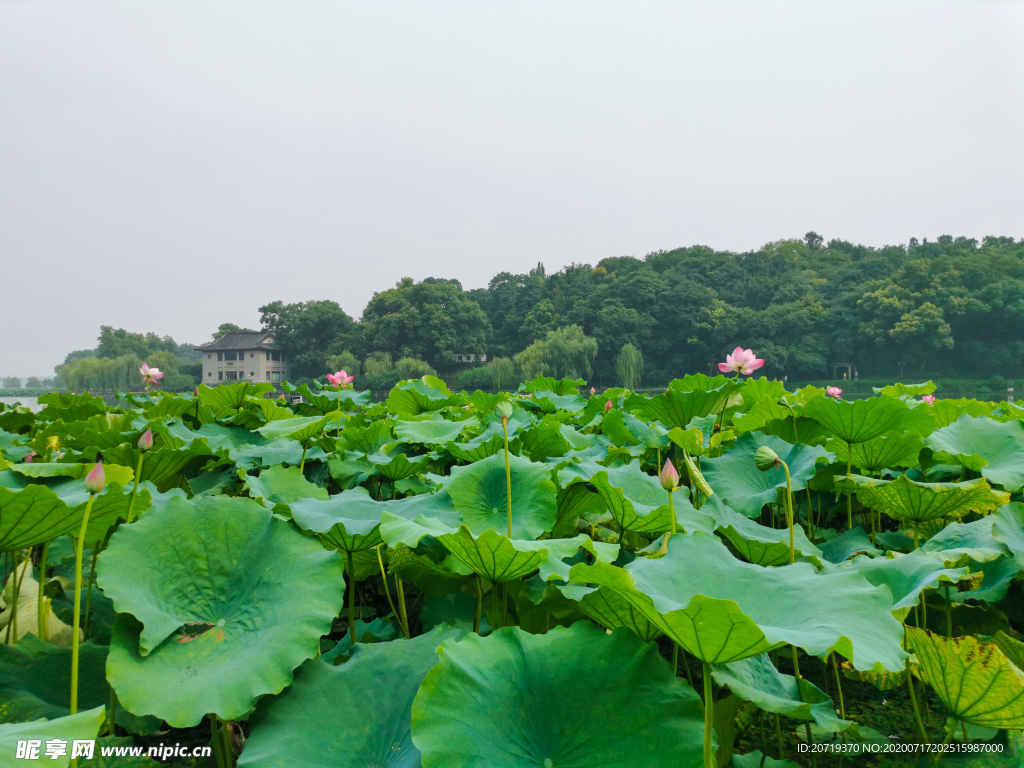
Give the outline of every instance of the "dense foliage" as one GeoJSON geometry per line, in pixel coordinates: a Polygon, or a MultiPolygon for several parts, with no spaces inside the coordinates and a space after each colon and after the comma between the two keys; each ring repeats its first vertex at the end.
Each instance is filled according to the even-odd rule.
{"type": "MultiPolygon", "coordinates": [[[[42,411],[0,410],[0,538],[6,577],[0,635],[0,762],[12,758],[18,738],[101,738],[100,744],[211,744],[216,765],[426,766],[704,766],[811,765],[801,743],[867,751],[854,764],[877,765],[888,748],[902,761],[906,744],[944,744],[949,764],[1012,766],[1024,755],[1024,505],[1024,410],[1011,403],[934,399],[931,385],[895,385],[865,399],[843,402],[813,387],[787,392],[779,381],[696,375],[678,379],[654,397],[619,388],[587,395],[582,381],[539,377],[510,394],[454,393],[434,376],[405,380],[376,405],[363,390],[285,385],[301,402],[270,399],[270,384],[199,387],[197,395],[124,395],[118,408],[88,394],[42,396],[42,411]]],[[[815,765],[841,765],[839,754],[822,754],[815,765]]]]}

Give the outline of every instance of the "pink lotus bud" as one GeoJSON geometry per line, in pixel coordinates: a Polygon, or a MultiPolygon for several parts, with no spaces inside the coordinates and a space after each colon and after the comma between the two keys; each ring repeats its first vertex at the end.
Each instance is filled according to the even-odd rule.
{"type": "Polygon", "coordinates": [[[662,486],[665,490],[672,491],[678,487],[679,478],[679,474],[670,460],[666,460],[665,464],[660,474],[659,479],[662,486]]]}
{"type": "Polygon", "coordinates": [[[591,387],[590,392],[591,395],[593,395],[596,393],[596,389],[593,387],[591,387]]]}
{"type": "Polygon", "coordinates": [[[937,398],[933,395],[923,395],[921,400],[929,405],[934,403],[937,398]]]}
{"type": "Polygon", "coordinates": [[[36,451],[32,451],[24,457],[24,463],[31,464],[33,460],[37,455],[36,451]]]}
{"type": "Polygon", "coordinates": [[[717,364],[719,369],[722,373],[736,372],[740,374],[749,376],[756,370],[763,367],[765,360],[756,358],[751,349],[743,349],[737,345],[732,354],[727,355],[726,362],[717,364]]]}
{"type": "Polygon", "coordinates": [[[610,400],[605,403],[604,408],[605,412],[608,412],[612,410],[612,403],[610,400]]]}
{"type": "Polygon", "coordinates": [[[831,386],[832,387],[827,387],[826,391],[828,395],[840,400],[843,389],[837,387],[831,386]]]}
{"type": "Polygon", "coordinates": [[[103,468],[101,459],[85,478],[84,484],[87,491],[94,494],[102,491],[105,485],[105,474],[103,468]]]}
{"type": "Polygon", "coordinates": [[[140,438],[138,442],[138,449],[143,452],[149,451],[153,446],[154,440],[151,428],[147,430],[140,438]]]}

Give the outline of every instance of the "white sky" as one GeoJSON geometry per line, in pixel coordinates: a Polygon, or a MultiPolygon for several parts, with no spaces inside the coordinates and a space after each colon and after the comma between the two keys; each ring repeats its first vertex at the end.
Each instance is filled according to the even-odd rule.
{"type": "Polygon", "coordinates": [[[943,234],[1024,236],[1024,3],[977,0],[774,0],[511,2],[385,2],[222,0],[90,1],[0,0],[0,270],[5,326],[0,345],[0,375],[47,375],[69,350],[94,346],[101,323],[202,343],[221,322],[256,325],[262,303],[331,298],[357,318],[371,295],[405,277],[458,277],[466,288],[483,286],[499,270],[524,271],[541,260],[552,271],[569,263],[695,244],[742,251],[809,231],[876,246],[943,234]]]}

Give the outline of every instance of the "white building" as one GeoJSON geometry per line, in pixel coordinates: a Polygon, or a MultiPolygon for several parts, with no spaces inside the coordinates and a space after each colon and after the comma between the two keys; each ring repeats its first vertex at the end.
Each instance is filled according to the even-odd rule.
{"type": "Polygon", "coordinates": [[[254,332],[250,333],[228,333],[212,342],[193,348],[202,354],[202,380],[210,387],[224,382],[249,381],[254,383],[262,381],[278,384],[289,376],[288,363],[285,355],[275,347],[273,332],[254,332]]]}

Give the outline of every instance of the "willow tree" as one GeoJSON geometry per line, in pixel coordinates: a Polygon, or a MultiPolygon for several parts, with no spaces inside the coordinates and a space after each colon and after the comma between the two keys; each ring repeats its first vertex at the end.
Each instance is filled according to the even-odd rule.
{"type": "Polygon", "coordinates": [[[638,386],[643,370],[643,357],[639,349],[630,343],[626,343],[622,347],[615,360],[615,367],[617,382],[621,387],[633,389],[638,386]]]}
{"type": "Polygon", "coordinates": [[[504,391],[510,389],[514,381],[515,372],[515,368],[512,360],[506,357],[499,357],[493,359],[489,367],[493,389],[500,391],[504,391]]]}

